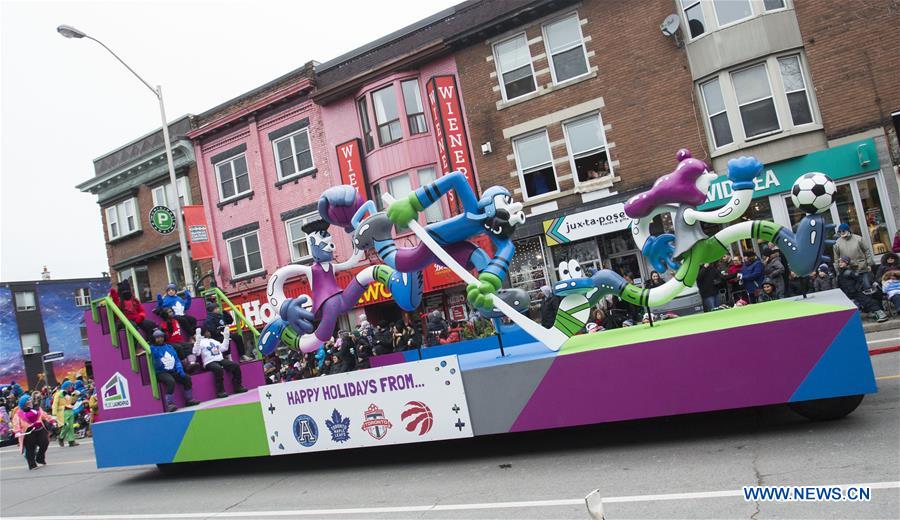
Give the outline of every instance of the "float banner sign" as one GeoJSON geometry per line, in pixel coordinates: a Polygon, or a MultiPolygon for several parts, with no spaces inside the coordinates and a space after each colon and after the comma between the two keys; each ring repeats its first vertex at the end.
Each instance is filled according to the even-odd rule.
{"type": "Polygon", "coordinates": [[[166,235],[172,233],[175,229],[176,221],[174,212],[166,206],[156,206],[150,209],[149,220],[152,228],[161,234],[166,235]]]}
{"type": "Polygon", "coordinates": [[[555,219],[543,221],[546,243],[550,246],[567,243],[626,229],[632,221],[624,212],[624,202],[560,217],[555,219]]]}
{"type": "Polygon", "coordinates": [[[449,356],[341,374],[258,387],[270,454],[275,455],[469,437],[473,436],[465,392],[456,356],[449,356]]]}
{"type": "Polygon", "coordinates": [[[368,192],[368,185],[361,155],[361,140],[356,138],[336,146],[336,150],[340,175],[342,184],[351,186],[359,193],[364,200],[370,199],[368,192]]]}
{"type": "Polygon", "coordinates": [[[209,231],[204,212],[203,206],[199,205],[192,206],[184,206],[183,209],[185,221],[189,234],[188,236],[191,247],[191,257],[195,260],[208,259],[213,258],[213,247],[209,235],[209,231]]]}
{"type": "MultiPolygon", "coordinates": [[[[761,197],[789,191],[798,178],[809,172],[821,172],[836,181],[848,177],[880,169],[880,163],[873,138],[867,139],[815,152],[801,156],[765,165],[763,174],[755,179],[753,198],[761,197]]],[[[700,210],[707,210],[717,208],[729,200],[733,192],[732,185],[725,174],[720,174],[717,180],[712,183],[708,191],[707,202],[697,208],[700,210]]]]}
{"type": "MultiPolygon", "coordinates": [[[[444,174],[454,171],[460,171],[465,175],[474,193],[479,194],[474,177],[474,168],[466,132],[458,86],[454,75],[432,76],[426,84],[426,93],[439,154],[441,170],[444,174]]],[[[451,191],[446,194],[452,214],[457,214],[460,210],[455,192],[451,191]]]]}

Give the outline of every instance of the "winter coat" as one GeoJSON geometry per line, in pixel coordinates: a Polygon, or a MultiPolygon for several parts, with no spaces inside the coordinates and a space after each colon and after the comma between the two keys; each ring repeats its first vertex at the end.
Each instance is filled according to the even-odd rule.
{"type": "Polygon", "coordinates": [[[763,263],[757,259],[750,263],[743,266],[740,272],[742,276],[742,282],[748,293],[755,294],[756,292],[761,286],[765,276],[763,263]]]}
{"type": "Polygon", "coordinates": [[[121,299],[118,292],[115,288],[110,288],[110,295],[116,305],[128,319],[136,324],[140,324],[146,317],[146,313],[141,303],[134,297],[127,299],[121,299]]]}
{"type": "Polygon", "coordinates": [[[785,285],[783,276],[785,272],[785,268],[778,255],[772,255],[765,265],[764,270],[765,278],[769,278],[775,287],[775,291],[779,296],[784,295],[785,285]]]}
{"type": "Polygon", "coordinates": [[[52,404],[52,414],[56,419],[58,424],[62,425],[65,421],[65,411],[67,408],[71,408],[74,402],[75,396],[67,393],[60,389],[54,394],[52,404]]]}
{"type": "Polygon", "coordinates": [[[204,367],[211,363],[225,359],[223,353],[228,352],[229,348],[230,338],[226,335],[221,343],[213,338],[206,338],[201,336],[196,338],[192,352],[196,356],[200,356],[204,367]]]}
{"type": "Polygon", "coordinates": [[[183,327],[179,320],[173,318],[172,320],[163,319],[160,323],[158,327],[166,333],[166,340],[169,342],[180,343],[185,342],[185,338],[187,334],[183,331],[183,327]]]}
{"type": "Polygon", "coordinates": [[[179,355],[170,344],[158,345],[150,345],[152,358],[153,356],[154,367],[157,372],[177,372],[183,376],[186,375],[179,359],[179,355]]]}
{"type": "Polygon", "coordinates": [[[900,257],[895,253],[887,253],[882,256],[881,261],[875,273],[875,281],[880,284],[885,273],[891,270],[900,270],[900,257]],[[892,264],[888,264],[888,259],[893,257],[894,261],[892,264]]]}
{"type": "Polygon", "coordinates": [[[813,283],[814,291],[819,292],[829,290],[835,288],[833,276],[829,275],[822,277],[815,275],[813,283]]]}
{"type": "Polygon", "coordinates": [[[541,306],[540,310],[541,314],[541,323],[544,328],[550,328],[554,325],[559,305],[561,301],[561,298],[557,296],[552,295],[548,298],[544,298],[541,302],[541,306]]]}
{"type": "Polygon", "coordinates": [[[896,280],[889,280],[884,282],[882,291],[886,294],[888,298],[892,298],[900,293],[900,281],[896,280]]]}
{"type": "Polygon", "coordinates": [[[838,237],[833,248],[835,263],[841,256],[846,256],[850,258],[850,266],[857,270],[867,270],[870,265],[874,266],[875,262],[871,251],[860,236],[852,233],[848,238],[838,237]]]}
{"type": "Polygon", "coordinates": [[[847,269],[840,270],[837,276],[836,284],[845,294],[848,298],[853,299],[857,297],[861,292],[861,286],[862,280],[860,274],[851,268],[845,268],[847,269]]]}
{"type": "Polygon", "coordinates": [[[191,295],[189,291],[184,291],[185,298],[181,298],[177,294],[172,296],[157,294],[157,308],[161,309],[163,308],[170,307],[174,310],[176,315],[179,316],[183,315],[190,308],[192,299],[191,295]]]}
{"type": "Polygon", "coordinates": [[[892,245],[892,252],[900,254],[900,233],[896,233],[894,237],[892,245]]]}
{"type": "Polygon", "coordinates": [[[711,264],[708,266],[701,267],[697,279],[697,286],[701,297],[707,297],[716,295],[718,292],[718,285],[721,280],[721,276],[717,266],[711,264]]]}
{"type": "Polygon", "coordinates": [[[203,325],[206,329],[211,331],[213,338],[220,342],[224,340],[223,332],[226,326],[230,325],[235,321],[230,313],[208,313],[203,325]]]}

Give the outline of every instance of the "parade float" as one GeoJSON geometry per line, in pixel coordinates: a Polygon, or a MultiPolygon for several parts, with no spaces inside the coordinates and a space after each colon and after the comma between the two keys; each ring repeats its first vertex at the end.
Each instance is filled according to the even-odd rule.
{"type": "MultiPolygon", "coordinates": [[[[287,265],[270,276],[266,296],[276,315],[259,333],[216,288],[207,294],[236,315],[238,327],[254,336],[261,359],[241,363],[244,384],[251,391],[216,400],[210,373],[194,374],[193,397],[202,403],[167,414],[145,340],[109,298],[96,299],[87,318],[94,371],[101,397],[100,421],[94,427],[97,467],[157,464],[166,469],[176,463],[432,441],[785,403],[809,419],[836,419],[851,413],[876,386],[858,309],[839,291],[830,291],[583,335],[591,309],[602,297],[613,296],[644,309],[662,305],[695,285],[701,265],[719,260],[737,240],[751,240],[776,244],[798,276],[809,274],[826,258],[834,231],[822,215],[829,207],[836,187],[824,172],[810,172],[795,181],[791,200],[806,214],[794,230],[766,221],[740,220],[750,203],[755,179],[764,171],[758,160],[744,157],[730,161],[727,175],[733,189],[730,201],[719,209],[699,211],[716,174],[685,150],[679,150],[676,169],[658,179],[652,188],[629,199],[624,206],[637,247],[657,270],[675,272],[666,283],[648,290],[634,285],[612,270],[584,273],[576,261],[561,263],[553,292],[562,299],[553,327],[545,328],[522,313],[529,305],[527,292],[508,286],[507,273],[515,250],[512,237],[526,215],[507,190],[497,186],[475,194],[462,173],[450,173],[396,201],[386,194],[383,213],[349,186],[337,186],[323,192],[317,209],[322,220],[308,224],[313,265],[287,265]],[[422,269],[438,262],[466,281],[469,304],[500,327],[500,341],[467,342],[428,349],[416,356],[396,354],[376,368],[276,384],[265,384],[262,357],[286,347],[312,353],[333,335],[337,320],[374,280],[387,285],[401,309],[415,310],[421,301],[422,269]],[[464,210],[452,218],[422,227],[416,215],[452,191],[464,210]],[[345,288],[338,285],[334,274],[355,266],[371,250],[382,261],[357,273],[345,288]],[[354,256],[336,263],[331,231],[351,234],[354,256]],[[306,276],[313,294],[289,299],[284,293],[284,283],[296,276],[306,276]],[[649,232],[651,219],[663,213],[673,214],[673,232],[654,236],[649,232]],[[398,247],[393,238],[396,228],[410,228],[421,242],[414,247],[398,247]],[[470,240],[486,235],[495,247],[491,256],[470,240]],[[703,233],[701,223],[722,225],[712,237],[703,233]]],[[[190,309],[200,321],[203,309],[190,309]]]]}

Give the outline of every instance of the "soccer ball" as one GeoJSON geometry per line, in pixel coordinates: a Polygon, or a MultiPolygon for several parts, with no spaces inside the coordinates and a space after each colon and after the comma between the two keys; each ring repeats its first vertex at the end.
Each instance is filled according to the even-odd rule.
{"type": "Polygon", "coordinates": [[[832,203],[834,195],[836,191],[836,185],[829,177],[822,173],[818,172],[810,172],[797,179],[793,185],[791,191],[791,199],[795,207],[808,214],[813,214],[822,213],[828,210],[832,203]]]}

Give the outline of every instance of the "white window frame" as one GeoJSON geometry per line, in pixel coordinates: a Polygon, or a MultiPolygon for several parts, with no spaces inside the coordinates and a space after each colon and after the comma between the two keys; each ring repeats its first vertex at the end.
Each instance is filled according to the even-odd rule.
{"type": "MultiPolygon", "coordinates": [[[[754,8],[754,0],[739,0],[742,1],[746,1],[747,5],[750,9],[750,14],[742,18],[731,21],[724,24],[720,22],[719,15],[716,3],[716,0],[708,2],[712,5],[712,9],[714,13],[717,29],[725,28],[743,22],[761,14],[754,8]]],[[[733,2],[738,0],[725,0],[723,1],[733,2]]]]}
{"type": "Polygon", "coordinates": [[[312,259],[312,244],[310,243],[308,234],[304,237],[307,243],[310,254],[303,257],[296,257],[295,254],[293,245],[296,240],[292,235],[291,230],[291,224],[298,222],[307,223],[316,220],[320,215],[316,212],[312,212],[307,214],[290,219],[284,222],[286,236],[288,248],[289,248],[292,262],[299,263],[305,262],[312,259]]]}
{"type": "Polygon", "coordinates": [[[313,149],[313,145],[308,126],[285,136],[272,141],[273,153],[278,179],[282,180],[294,178],[315,169],[315,159],[313,149]],[[309,144],[309,151],[311,163],[311,167],[300,170],[298,161],[294,138],[304,132],[307,136],[307,140],[309,144]],[[290,140],[291,150],[291,158],[294,164],[295,169],[295,173],[286,176],[282,174],[281,163],[281,159],[279,155],[277,146],[281,141],[290,140]]]}
{"type": "Polygon", "coordinates": [[[783,0],[784,7],[771,9],[766,9],[762,0],[749,0],[751,14],[747,17],[724,24],[720,23],[717,9],[714,2],[709,0],[699,0],[693,1],[686,7],[678,0],[677,3],[684,29],[683,36],[687,42],[695,41],[716,31],[733,26],[751,19],[766,15],[772,13],[782,12],[793,8],[792,0],[783,0]],[[704,28],[704,32],[696,37],[691,37],[689,29],[689,20],[685,11],[697,4],[700,4],[700,9],[703,16],[704,28]]]}
{"type": "Polygon", "coordinates": [[[107,229],[109,241],[115,240],[132,234],[141,230],[141,221],[138,202],[136,197],[130,197],[104,209],[107,221],[107,229]],[[129,215],[134,221],[134,228],[129,230],[124,229],[127,225],[129,215]],[[117,232],[113,234],[113,224],[115,224],[117,232]],[[131,214],[127,210],[130,206],[131,214]]]}
{"type": "Polygon", "coordinates": [[[527,96],[532,95],[539,91],[539,87],[535,73],[534,66],[534,58],[531,54],[527,34],[523,31],[516,34],[493,43],[492,46],[492,53],[501,93],[504,101],[510,101],[524,98],[527,96]],[[533,82],[534,80],[535,90],[526,94],[510,99],[507,95],[505,85],[503,78],[503,72],[500,65],[499,56],[497,52],[497,47],[502,44],[520,37],[524,38],[529,57],[529,65],[533,82]]]}
{"type": "Polygon", "coordinates": [[[788,54],[776,57],[775,63],[779,68],[778,78],[781,83],[781,90],[785,96],[785,102],[787,113],[793,127],[801,127],[807,125],[811,125],[816,123],[816,119],[810,92],[810,88],[807,76],[804,70],[804,65],[801,53],[795,54],[788,54]],[[786,59],[797,58],[798,66],[804,88],[788,92],[782,78],[780,67],[780,61],[786,59]],[[790,110],[790,105],[787,95],[793,93],[799,92],[802,90],[805,94],[812,121],[806,123],[796,124],[793,120],[793,115],[790,110]]]}
{"type": "MultiPolygon", "coordinates": [[[[603,145],[597,148],[580,152],[581,156],[597,153],[604,151],[606,152],[610,175],[614,176],[614,170],[605,133],[605,129],[600,112],[595,113],[583,114],[574,118],[564,121],[562,125],[571,172],[576,186],[583,185],[588,185],[601,179],[595,179],[584,181],[579,180],[575,162],[576,160],[569,137],[568,125],[593,117],[598,118],[599,126],[603,141],[603,145]]],[[[551,158],[552,156],[552,145],[551,147],[551,158]]]]}
{"type": "Polygon", "coordinates": [[[718,75],[714,77],[698,84],[698,89],[703,100],[703,105],[706,116],[706,124],[709,131],[709,136],[715,149],[725,148],[735,143],[734,136],[734,132],[732,126],[732,119],[728,113],[728,107],[722,87],[722,82],[718,75]],[[725,144],[719,145],[716,141],[712,123],[712,118],[723,113],[726,115],[731,135],[731,141],[725,144]],[[717,82],[720,94],[723,100],[723,109],[713,114],[710,112],[705,94],[703,90],[703,86],[714,81],[717,82]]]}
{"type": "Polygon", "coordinates": [[[681,14],[683,30],[683,36],[685,40],[692,41],[700,38],[708,34],[711,30],[710,25],[707,21],[707,15],[702,4],[701,0],[692,0],[689,6],[685,6],[682,0],[678,0],[679,7],[681,14]],[[690,20],[687,15],[686,11],[698,4],[700,4],[700,14],[703,16],[704,32],[693,38],[690,33],[690,20]]]}
{"type": "Polygon", "coordinates": [[[40,333],[34,332],[28,332],[24,333],[20,333],[20,346],[24,355],[26,347],[25,340],[26,336],[31,337],[37,337],[36,345],[28,345],[28,347],[35,346],[37,347],[35,354],[43,353],[43,343],[41,342],[40,333]]]}
{"type": "Polygon", "coordinates": [[[729,81],[736,103],[736,112],[740,126],[744,142],[754,141],[775,134],[781,133],[784,129],[779,111],[779,106],[775,96],[776,89],[774,87],[772,80],[772,76],[769,72],[769,61],[768,59],[761,62],[757,62],[744,67],[728,71],[729,81]],[[778,128],[767,132],[748,137],[743,122],[743,118],[740,109],[743,106],[759,102],[767,99],[771,99],[775,112],[778,128]],[[737,101],[737,91],[734,85],[733,78],[734,74],[749,70],[761,65],[765,73],[770,95],[768,98],[764,97],[742,104],[737,101]]]}
{"type": "Polygon", "coordinates": [[[252,185],[252,181],[250,174],[249,161],[247,161],[246,153],[240,153],[219,162],[213,165],[215,173],[217,189],[219,196],[220,202],[227,202],[253,190],[252,185]],[[233,163],[237,160],[243,157],[247,165],[248,185],[248,189],[243,192],[239,192],[233,163]],[[226,163],[231,163],[232,177],[231,182],[234,188],[235,192],[231,197],[225,198],[222,189],[222,182],[220,174],[219,167],[226,163]]]}
{"type": "Polygon", "coordinates": [[[582,78],[591,74],[591,66],[587,54],[583,33],[581,29],[581,20],[577,11],[576,11],[542,24],[542,36],[552,79],[554,85],[564,84],[582,78]],[[549,39],[546,30],[547,26],[564,20],[571,17],[575,17],[576,21],[576,26],[578,30],[580,43],[559,51],[557,53],[566,52],[580,46],[584,57],[586,67],[586,71],[582,74],[569,78],[561,82],[556,78],[555,67],[553,61],[553,55],[551,52],[549,39]]]}
{"type": "MultiPolygon", "coordinates": [[[[168,199],[171,185],[170,181],[155,187],[151,190],[152,201],[154,206],[165,206],[175,210],[168,205],[168,199]]],[[[189,186],[187,176],[176,178],[176,183],[178,190],[178,197],[184,200],[182,206],[191,205],[191,199],[189,186]]]]}
{"type": "Polygon", "coordinates": [[[164,256],[164,261],[166,269],[167,277],[169,283],[178,283],[178,278],[176,274],[176,270],[182,267],[180,258],[176,258],[177,252],[175,253],[170,253],[164,256]]]}
{"type": "Polygon", "coordinates": [[[410,136],[428,134],[428,119],[425,105],[423,100],[419,82],[419,78],[407,78],[399,81],[401,97],[403,101],[403,106],[405,114],[408,133],[410,136]],[[407,102],[406,93],[402,87],[407,84],[413,84],[415,87],[415,96],[422,111],[420,112],[409,113],[406,106],[407,102]],[[422,131],[413,133],[413,127],[410,119],[414,116],[421,116],[424,123],[422,131]]]}
{"type": "Polygon", "coordinates": [[[91,298],[90,287],[80,287],[75,290],[74,298],[76,307],[84,307],[89,306],[91,302],[91,298]]]}
{"type": "Polygon", "coordinates": [[[552,146],[549,139],[549,134],[546,128],[542,129],[517,136],[512,139],[513,149],[515,158],[517,173],[519,178],[522,195],[524,201],[528,201],[539,200],[560,193],[560,181],[555,168],[555,159],[552,152],[552,146]],[[526,184],[524,177],[525,174],[522,168],[519,156],[518,143],[521,140],[543,133],[545,136],[550,156],[550,166],[552,169],[556,186],[556,191],[551,191],[532,197],[528,196],[526,184]]]}
{"type": "MultiPolygon", "coordinates": [[[[263,272],[265,269],[264,263],[262,259],[262,245],[259,239],[259,235],[258,230],[227,239],[226,244],[232,278],[238,278],[252,275],[258,273],[263,272]],[[245,272],[239,274],[235,272],[234,262],[234,258],[232,254],[231,244],[238,240],[243,240],[247,237],[255,234],[259,248],[261,265],[259,269],[245,272]]],[[[243,242],[244,256],[248,270],[250,267],[249,260],[249,256],[247,253],[246,242],[243,242]]]]}
{"type": "Polygon", "coordinates": [[[35,291],[13,291],[13,298],[15,306],[17,312],[33,311],[37,309],[37,296],[35,291]],[[31,306],[26,305],[20,307],[16,297],[19,294],[31,294],[31,297],[33,305],[31,306]]]}

